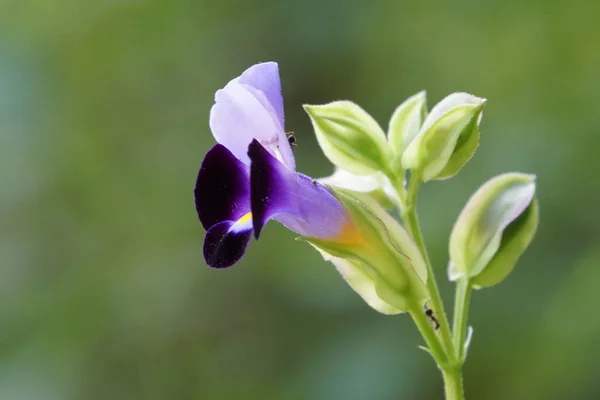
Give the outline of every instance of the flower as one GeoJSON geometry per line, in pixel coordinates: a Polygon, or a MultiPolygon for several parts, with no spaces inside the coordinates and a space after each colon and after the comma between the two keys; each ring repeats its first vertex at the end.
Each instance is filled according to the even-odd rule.
{"type": "Polygon", "coordinates": [[[283,102],[277,62],[267,62],[252,66],[215,93],[215,103],[210,112],[210,128],[218,144],[208,151],[199,171],[194,192],[197,212],[201,223],[207,231],[203,249],[205,260],[210,267],[219,268],[229,267],[241,259],[253,233],[258,238],[263,227],[271,219],[275,219],[299,235],[349,244],[362,241],[360,235],[353,225],[345,208],[328,188],[307,176],[296,172],[294,156],[284,129],[283,102]]]}

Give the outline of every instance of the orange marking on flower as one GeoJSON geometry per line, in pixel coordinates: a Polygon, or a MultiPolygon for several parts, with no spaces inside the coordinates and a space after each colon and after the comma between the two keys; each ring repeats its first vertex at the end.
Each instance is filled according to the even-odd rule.
{"type": "Polygon", "coordinates": [[[354,244],[356,245],[364,243],[364,238],[361,231],[351,222],[349,221],[344,224],[338,236],[332,238],[332,241],[339,243],[348,244],[354,244]]]}

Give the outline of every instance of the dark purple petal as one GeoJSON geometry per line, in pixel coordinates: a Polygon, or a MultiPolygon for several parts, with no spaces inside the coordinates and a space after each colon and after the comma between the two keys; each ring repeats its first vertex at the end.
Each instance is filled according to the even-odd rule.
{"type": "Polygon", "coordinates": [[[278,66],[277,62],[265,62],[253,66],[247,69],[239,78],[239,83],[250,86],[263,93],[272,108],[275,112],[281,127],[285,127],[284,120],[284,110],[280,78],[278,66]]]}
{"type": "Polygon", "coordinates": [[[263,227],[269,219],[274,218],[290,229],[302,235],[327,239],[334,239],[343,233],[344,228],[350,225],[349,216],[341,203],[325,186],[306,176],[290,170],[268,152],[258,141],[254,140],[250,145],[248,154],[251,160],[251,205],[255,234],[257,239],[263,227]]]}
{"type": "Polygon", "coordinates": [[[205,238],[203,251],[206,262],[211,268],[225,268],[233,265],[243,256],[252,234],[252,225],[250,222],[250,216],[247,222],[224,221],[216,224],[208,230],[205,238]]]}
{"type": "Polygon", "coordinates": [[[250,179],[248,166],[239,161],[224,145],[217,144],[206,154],[199,171],[194,191],[196,208],[200,220],[204,228],[208,230],[214,225],[222,221],[231,220],[236,221],[250,211],[249,183],[250,179]]]}

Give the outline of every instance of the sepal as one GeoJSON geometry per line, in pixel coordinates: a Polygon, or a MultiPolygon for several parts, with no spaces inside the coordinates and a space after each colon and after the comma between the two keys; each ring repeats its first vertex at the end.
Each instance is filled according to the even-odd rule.
{"type": "Polygon", "coordinates": [[[352,221],[354,229],[361,238],[360,242],[355,241],[349,243],[305,237],[301,238],[320,250],[334,257],[360,263],[366,276],[368,276],[376,294],[384,302],[394,307],[400,311],[407,311],[408,305],[423,301],[428,298],[426,289],[427,271],[426,264],[413,240],[403,227],[383,210],[374,200],[363,194],[337,188],[332,188],[335,194],[346,208],[352,221]]]}

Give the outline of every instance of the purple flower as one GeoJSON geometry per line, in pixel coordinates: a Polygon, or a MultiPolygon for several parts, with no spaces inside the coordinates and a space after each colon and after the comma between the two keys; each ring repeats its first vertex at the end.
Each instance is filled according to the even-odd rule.
{"type": "Polygon", "coordinates": [[[295,171],[295,160],[284,129],[283,102],[277,62],[268,62],[252,66],[215,94],[215,102],[210,113],[210,126],[217,143],[205,156],[198,175],[194,192],[197,213],[203,226],[207,231],[204,244],[204,256],[208,265],[215,268],[224,268],[235,264],[243,255],[253,232],[257,239],[268,220],[275,219],[299,235],[347,243],[358,242],[362,240],[341,203],[327,188],[308,177],[295,171]]]}

